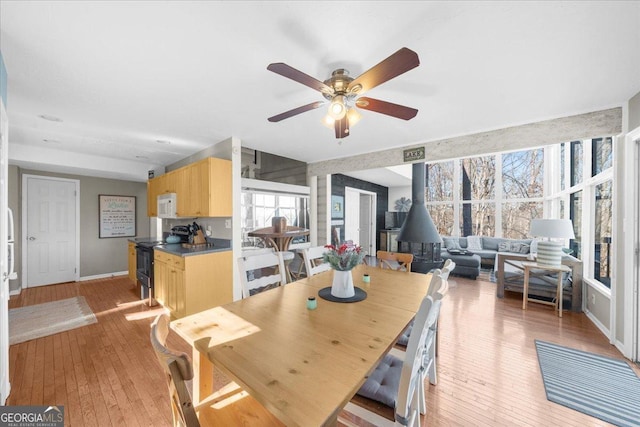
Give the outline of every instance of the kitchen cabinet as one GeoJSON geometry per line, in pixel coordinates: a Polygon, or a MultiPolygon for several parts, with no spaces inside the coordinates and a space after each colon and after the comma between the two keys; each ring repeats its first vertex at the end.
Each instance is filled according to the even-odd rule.
{"type": "Polygon", "coordinates": [[[157,195],[173,192],[177,194],[177,205],[176,212],[179,217],[231,217],[232,213],[231,161],[209,157],[155,178],[148,180],[148,216],[157,216],[157,195]]]}
{"type": "Polygon", "coordinates": [[[232,266],[232,251],[227,251],[208,253],[183,257],[156,250],[154,254],[154,277],[155,297],[157,301],[169,310],[172,318],[176,319],[233,301],[232,266]]]}
{"type": "Polygon", "coordinates": [[[384,230],[380,232],[380,250],[384,251],[393,252],[398,252],[398,243],[397,238],[400,230],[384,230]]]}
{"type": "Polygon", "coordinates": [[[128,242],[128,276],[135,284],[137,280],[136,273],[137,264],[136,249],[136,245],[132,242],[128,242]]]}
{"type": "Polygon", "coordinates": [[[155,178],[148,180],[147,187],[147,212],[148,216],[157,216],[157,196],[162,194],[171,193],[176,193],[178,188],[178,171],[172,171],[155,178]]]}

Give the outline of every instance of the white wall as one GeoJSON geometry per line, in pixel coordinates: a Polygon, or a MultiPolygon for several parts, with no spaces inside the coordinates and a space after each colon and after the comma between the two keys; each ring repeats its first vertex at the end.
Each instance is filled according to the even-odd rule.
{"type": "Polygon", "coordinates": [[[400,187],[388,187],[388,211],[396,211],[395,206],[395,202],[402,197],[404,197],[408,199],[412,199],[411,192],[411,186],[404,186],[400,187]]]}

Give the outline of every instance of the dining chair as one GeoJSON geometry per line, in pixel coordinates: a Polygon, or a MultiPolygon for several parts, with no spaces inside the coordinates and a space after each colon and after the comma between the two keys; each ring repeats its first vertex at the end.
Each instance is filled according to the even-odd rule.
{"type": "Polygon", "coordinates": [[[241,257],[237,260],[242,286],[242,297],[245,298],[276,286],[287,284],[286,272],[282,252],[273,251],[254,255],[246,255],[241,257]]]}
{"type": "Polygon", "coordinates": [[[442,275],[443,273],[443,278],[444,280],[448,280],[449,275],[454,269],[456,265],[456,263],[450,259],[447,259],[443,265],[441,269],[442,275]]]}
{"type": "Polygon", "coordinates": [[[413,254],[407,253],[400,253],[384,251],[377,251],[376,255],[379,265],[381,269],[386,269],[384,268],[400,271],[411,272],[411,264],[413,260],[413,254]]]}
{"type": "MultiPolygon", "coordinates": [[[[433,300],[439,300],[443,298],[446,293],[446,289],[448,289],[447,281],[443,279],[440,269],[436,269],[431,272],[432,275],[429,287],[427,292],[427,296],[431,296],[433,300]]],[[[414,323],[415,319],[413,319],[395,344],[404,350],[408,344],[414,323]]]]}
{"type": "Polygon", "coordinates": [[[152,346],[165,375],[169,391],[174,427],[198,427],[202,425],[212,426],[226,424],[241,424],[248,420],[259,420],[261,425],[282,425],[274,416],[233,382],[207,397],[197,404],[193,402],[186,382],[192,380],[194,374],[192,365],[186,353],[178,352],[168,348],[166,344],[169,328],[169,316],[165,314],[159,314],[151,325],[150,339],[152,346]]]}
{"type": "Polygon", "coordinates": [[[350,403],[344,409],[378,426],[388,425],[403,426],[420,426],[420,394],[424,390],[420,373],[427,361],[428,354],[424,350],[434,338],[434,333],[431,327],[437,318],[441,301],[435,301],[429,296],[425,296],[415,317],[414,328],[415,332],[411,336],[403,360],[392,354],[387,354],[358,391],[350,403]]]}
{"type": "Polygon", "coordinates": [[[303,251],[303,257],[305,265],[307,277],[310,277],[314,275],[331,269],[330,264],[322,261],[322,257],[324,253],[327,249],[323,246],[317,246],[315,247],[305,248],[303,251]]]}

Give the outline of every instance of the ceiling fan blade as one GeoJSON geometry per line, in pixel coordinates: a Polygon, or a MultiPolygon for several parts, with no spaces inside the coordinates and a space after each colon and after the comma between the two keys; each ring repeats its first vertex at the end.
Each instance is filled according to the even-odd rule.
{"type": "Polygon", "coordinates": [[[302,113],[308,111],[318,108],[325,103],[321,101],[318,101],[299,107],[293,109],[271,117],[267,119],[270,122],[277,122],[302,113]]]}
{"type": "Polygon", "coordinates": [[[408,107],[376,99],[365,97],[361,97],[356,100],[355,105],[359,108],[372,111],[383,114],[406,120],[410,120],[418,114],[418,110],[413,108],[408,107]]]}
{"type": "Polygon", "coordinates": [[[336,138],[339,139],[345,138],[345,137],[349,136],[350,132],[349,128],[349,124],[347,116],[345,115],[342,119],[338,120],[335,120],[334,125],[336,138]]]}
{"type": "Polygon", "coordinates": [[[322,82],[284,63],[273,63],[268,65],[267,69],[275,73],[283,76],[323,93],[332,94],[334,93],[333,89],[322,82]]]}
{"type": "Polygon", "coordinates": [[[405,47],[404,47],[362,74],[351,82],[348,87],[348,91],[352,91],[356,93],[361,94],[383,83],[408,71],[416,67],[420,64],[417,53],[405,47]],[[358,85],[362,87],[357,90],[353,89],[358,85]]]}

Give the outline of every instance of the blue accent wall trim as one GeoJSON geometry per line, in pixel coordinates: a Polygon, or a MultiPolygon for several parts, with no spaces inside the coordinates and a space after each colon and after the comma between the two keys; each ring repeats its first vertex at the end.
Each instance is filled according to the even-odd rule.
{"type": "Polygon", "coordinates": [[[5,106],[5,108],[9,108],[7,106],[7,73],[1,51],[0,53],[0,95],[5,106]]]}

